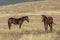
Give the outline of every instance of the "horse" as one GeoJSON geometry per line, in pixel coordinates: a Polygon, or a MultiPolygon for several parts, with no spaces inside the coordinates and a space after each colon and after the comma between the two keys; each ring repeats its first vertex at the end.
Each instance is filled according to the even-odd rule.
{"type": "Polygon", "coordinates": [[[8,25],[9,29],[11,29],[11,25],[14,24],[15,25],[19,25],[19,28],[21,28],[21,26],[25,20],[28,22],[29,22],[29,17],[28,16],[24,16],[20,18],[16,18],[10,17],[8,20],[8,25]]]}
{"type": "Polygon", "coordinates": [[[46,32],[48,29],[48,25],[50,28],[51,33],[53,29],[52,24],[54,24],[53,19],[54,18],[50,16],[48,17],[45,15],[41,15],[42,17],[42,22],[44,22],[45,30],[46,32]]]}

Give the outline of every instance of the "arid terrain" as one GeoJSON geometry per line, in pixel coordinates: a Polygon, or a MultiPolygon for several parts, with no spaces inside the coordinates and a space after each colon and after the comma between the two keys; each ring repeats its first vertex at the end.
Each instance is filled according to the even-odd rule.
{"type": "MultiPolygon", "coordinates": [[[[13,4],[6,0],[5,4],[7,2],[11,4],[4,5],[6,4],[2,5],[1,4],[3,1],[0,3],[0,40],[60,40],[60,0],[44,0],[32,1],[26,2],[22,2],[18,3],[20,2],[16,3],[13,4]],[[8,24],[8,20],[10,17],[19,18],[23,16],[26,16],[26,14],[29,18],[29,23],[26,21],[25,20],[20,30],[19,27],[19,25],[12,25],[11,29],[9,31],[8,24]],[[47,16],[52,16],[54,20],[54,23],[56,23],[56,25],[53,24],[53,32],[49,32],[51,31],[49,29],[47,34],[47,32],[45,32],[43,23],[41,18],[41,14],[42,16],[43,14],[47,16]]],[[[17,0],[15,0],[15,1],[16,1],[17,0]]]]}
{"type": "Polygon", "coordinates": [[[0,40],[60,40],[60,18],[59,20],[60,15],[46,15],[48,16],[52,16],[54,19],[54,23],[56,23],[56,25],[53,25],[53,32],[51,33],[48,29],[48,34],[46,31],[45,33],[43,22],[41,20],[41,15],[43,14],[39,15],[29,15],[25,14],[28,16],[29,16],[29,20],[30,22],[29,23],[25,21],[24,22],[20,30],[18,25],[12,25],[11,30],[8,29],[8,25],[7,22],[8,18],[13,17],[18,18],[26,15],[16,14],[18,15],[14,14],[0,14],[1,15],[0,18],[0,40]],[[8,16],[7,17],[7,15],[8,15],[8,16]]]}

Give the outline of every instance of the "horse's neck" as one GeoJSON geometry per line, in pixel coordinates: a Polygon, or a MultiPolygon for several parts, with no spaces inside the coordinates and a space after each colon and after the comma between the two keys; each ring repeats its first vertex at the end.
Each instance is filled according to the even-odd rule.
{"type": "Polygon", "coordinates": [[[16,20],[21,20],[22,22],[26,20],[24,18],[20,18],[16,20]]]}
{"type": "Polygon", "coordinates": [[[22,19],[23,23],[25,20],[26,19],[22,19]]]}
{"type": "Polygon", "coordinates": [[[45,20],[49,19],[47,18],[46,16],[45,20]]]}
{"type": "Polygon", "coordinates": [[[44,21],[47,21],[48,18],[46,17],[45,16],[44,21]]]}
{"type": "Polygon", "coordinates": [[[22,21],[22,22],[26,20],[22,18],[18,19],[22,21]]]}

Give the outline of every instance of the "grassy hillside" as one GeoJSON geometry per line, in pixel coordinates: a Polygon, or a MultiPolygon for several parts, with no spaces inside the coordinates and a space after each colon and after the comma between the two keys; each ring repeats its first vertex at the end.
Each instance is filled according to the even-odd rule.
{"type": "Polygon", "coordinates": [[[36,12],[45,11],[60,11],[60,0],[43,0],[41,1],[28,2],[25,2],[13,4],[8,5],[0,6],[0,13],[25,13],[30,12],[28,13],[32,12],[36,12]]]}
{"type": "Polygon", "coordinates": [[[6,5],[0,6],[0,40],[60,40],[60,18],[59,20],[60,16],[60,0],[43,0],[41,1],[34,1],[30,2],[29,0],[29,2],[25,2],[13,4],[6,5]],[[10,17],[14,17],[18,18],[24,16],[27,15],[29,18],[29,23],[25,21],[24,22],[22,25],[21,29],[19,29],[19,25],[12,25],[11,30],[8,29],[8,20],[10,17]],[[50,32],[50,30],[48,27],[48,32],[49,33],[45,32],[44,27],[44,25],[42,21],[41,16],[43,14],[44,14],[48,16],[52,16],[54,20],[54,24],[55,23],[58,25],[53,25],[53,32],[50,32]]]}
{"type": "Polygon", "coordinates": [[[8,25],[7,22],[8,18],[12,16],[15,17],[19,17],[24,16],[19,14],[20,15],[13,14],[15,15],[9,14],[11,15],[4,14],[0,14],[1,15],[0,18],[0,40],[60,40],[60,20],[59,22],[60,18],[59,20],[60,14],[59,16],[57,15],[49,15],[47,16],[52,16],[54,19],[54,23],[58,24],[57,25],[53,25],[53,33],[52,31],[51,33],[49,28],[48,32],[49,33],[45,32],[43,22],[41,22],[41,15],[27,15],[29,16],[29,20],[30,22],[29,23],[25,21],[24,22],[20,30],[18,25],[12,25],[11,30],[8,29],[8,25]],[[4,15],[4,16],[3,17],[3,15],[4,15]],[[4,20],[3,21],[3,19],[4,19],[4,20]]]}

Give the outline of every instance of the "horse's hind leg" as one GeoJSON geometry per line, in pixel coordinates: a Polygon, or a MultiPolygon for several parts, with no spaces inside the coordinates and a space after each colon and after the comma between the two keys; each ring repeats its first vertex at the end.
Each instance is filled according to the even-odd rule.
{"type": "Polygon", "coordinates": [[[11,24],[9,24],[9,29],[11,29],[11,24]]]}
{"type": "Polygon", "coordinates": [[[8,20],[8,26],[10,30],[11,28],[11,24],[8,20]]]}
{"type": "Polygon", "coordinates": [[[52,24],[49,24],[50,28],[51,33],[53,29],[52,27],[52,24]]]}

